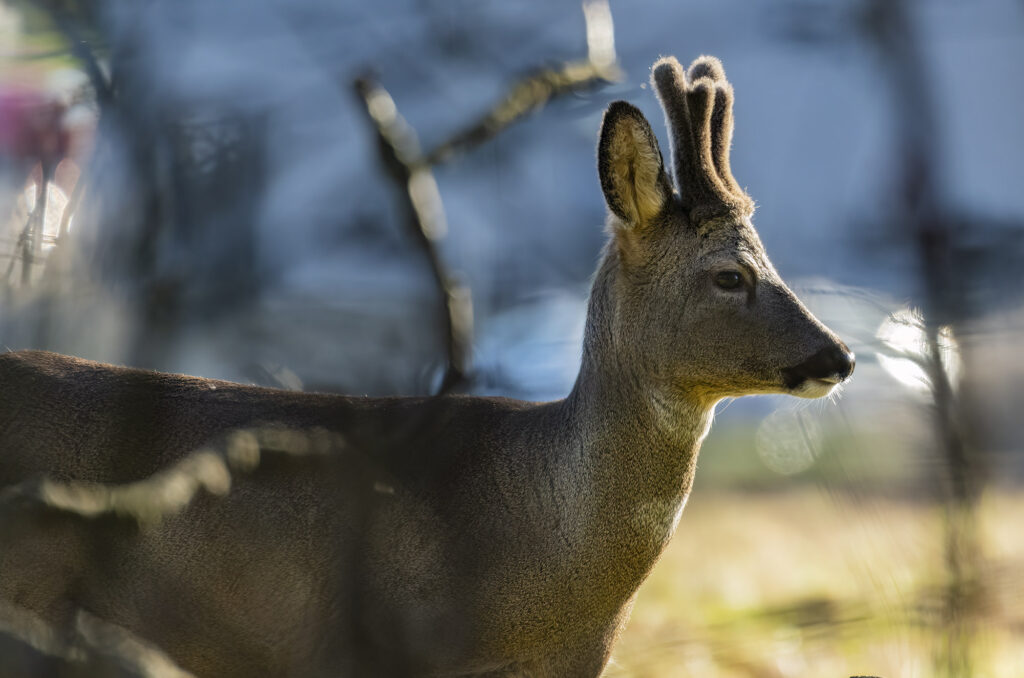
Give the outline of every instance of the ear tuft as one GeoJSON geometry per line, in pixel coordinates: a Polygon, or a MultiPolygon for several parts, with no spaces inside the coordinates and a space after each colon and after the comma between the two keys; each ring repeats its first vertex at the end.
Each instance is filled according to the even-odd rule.
{"type": "Polygon", "coordinates": [[[722,82],[726,81],[726,77],[724,69],[721,62],[718,58],[706,55],[702,55],[693,61],[690,66],[688,72],[688,78],[692,83],[702,78],[708,78],[715,82],[722,82]]]}
{"type": "Polygon", "coordinates": [[[624,101],[616,101],[610,105],[604,116],[598,150],[598,166],[601,184],[609,210],[630,227],[647,226],[662,210],[671,193],[671,188],[663,167],[662,158],[657,140],[649,124],[639,109],[624,101]]]}

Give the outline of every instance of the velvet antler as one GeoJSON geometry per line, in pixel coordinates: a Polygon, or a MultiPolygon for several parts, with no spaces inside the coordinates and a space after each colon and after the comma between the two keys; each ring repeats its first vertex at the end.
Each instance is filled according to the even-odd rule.
{"type": "Polygon", "coordinates": [[[733,127],[733,92],[719,60],[709,56],[702,56],[693,61],[688,74],[674,57],[662,57],[652,67],[652,82],[664,110],[671,137],[672,158],[677,189],[684,205],[699,219],[725,214],[749,215],[753,210],[753,202],[733,178],[729,164],[729,156],[733,127]]]}

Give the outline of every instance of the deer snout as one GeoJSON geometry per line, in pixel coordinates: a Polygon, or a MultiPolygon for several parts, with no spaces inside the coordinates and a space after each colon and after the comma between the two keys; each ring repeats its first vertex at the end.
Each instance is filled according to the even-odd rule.
{"type": "Polygon", "coordinates": [[[782,370],[786,386],[794,390],[808,381],[816,381],[837,384],[847,379],[853,372],[855,365],[855,356],[843,342],[839,342],[822,349],[800,364],[782,370]]]}

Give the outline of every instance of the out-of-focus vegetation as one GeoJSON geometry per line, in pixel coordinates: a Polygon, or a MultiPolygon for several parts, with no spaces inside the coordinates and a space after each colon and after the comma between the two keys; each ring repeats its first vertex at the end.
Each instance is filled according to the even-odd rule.
{"type": "MultiPolygon", "coordinates": [[[[944,655],[945,570],[942,509],[930,502],[870,494],[828,493],[805,487],[783,492],[694,491],[672,544],[637,597],[631,623],[621,641],[608,677],[664,678],[696,676],[707,678],[870,675],[906,678],[923,678],[942,674],[935,661],[944,655]]],[[[978,509],[979,544],[983,552],[984,586],[975,592],[969,613],[977,631],[972,642],[971,676],[1013,677],[1024,667],[1024,643],[1021,574],[1024,570],[1024,544],[1011,516],[1023,515],[1024,495],[1018,491],[994,491],[986,494],[978,509]]]]}

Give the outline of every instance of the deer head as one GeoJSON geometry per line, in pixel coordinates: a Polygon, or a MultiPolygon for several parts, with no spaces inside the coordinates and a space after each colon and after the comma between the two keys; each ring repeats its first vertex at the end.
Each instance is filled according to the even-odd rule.
{"type": "Polygon", "coordinates": [[[809,398],[827,395],[853,372],[854,356],[844,344],[809,312],[784,283],[769,260],[752,223],[754,203],[732,176],[728,159],[733,129],[733,92],[719,60],[702,55],[685,71],[674,57],[661,58],[652,68],[652,81],[664,110],[671,137],[674,190],[650,125],[638,109],[622,100],[611,104],[604,117],[598,150],[600,180],[610,213],[608,223],[613,236],[600,277],[612,288],[603,307],[615,352],[645,374],[662,397],[684,398],[706,405],[724,397],[763,393],[786,393],[809,398]]]}

